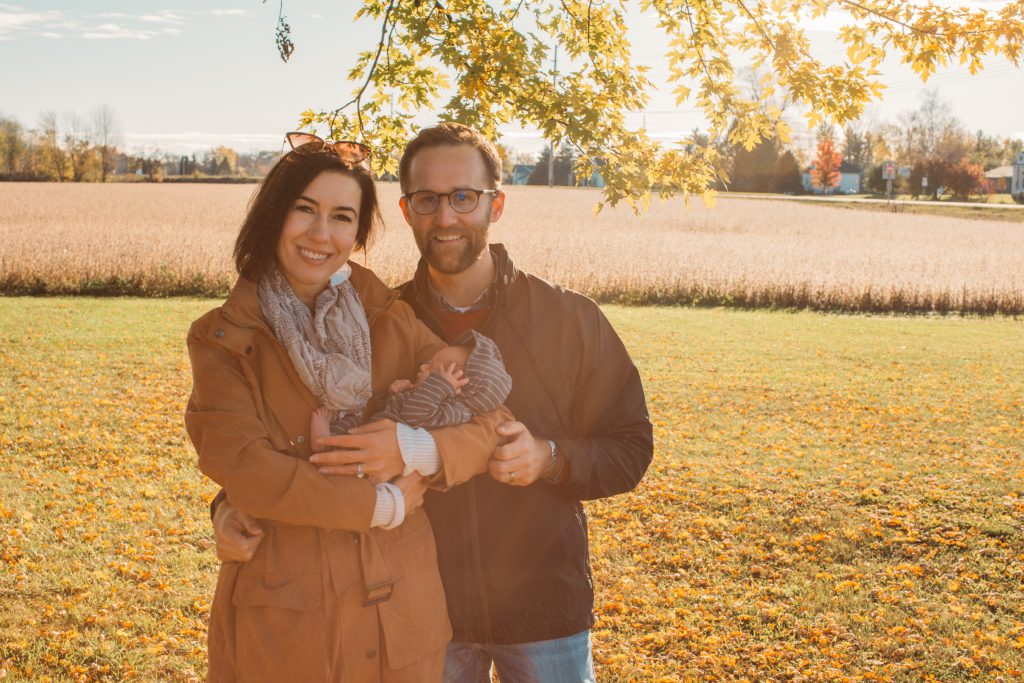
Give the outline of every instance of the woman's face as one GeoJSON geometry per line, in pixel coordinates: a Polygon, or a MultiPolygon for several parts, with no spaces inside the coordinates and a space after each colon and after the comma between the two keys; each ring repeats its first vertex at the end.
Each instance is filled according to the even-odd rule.
{"type": "Polygon", "coordinates": [[[315,178],[301,193],[286,214],[276,253],[277,264],[299,299],[311,307],[317,297],[328,285],[330,277],[346,263],[354,245],[358,229],[361,192],[358,182],[352,177],[333,171],[325,171],[315,178]]]}

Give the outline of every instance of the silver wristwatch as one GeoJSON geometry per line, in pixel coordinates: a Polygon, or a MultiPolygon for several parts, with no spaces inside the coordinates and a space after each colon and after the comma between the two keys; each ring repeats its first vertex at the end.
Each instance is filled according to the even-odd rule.
{"type": "Polygon", "coordinates": [[[547,438],[546,442],[549,448],[551,459],[543,478],[550,480],[554,478],[557,473],[558,457],[559,457],[557,445],[553,440],[547,438]]]}

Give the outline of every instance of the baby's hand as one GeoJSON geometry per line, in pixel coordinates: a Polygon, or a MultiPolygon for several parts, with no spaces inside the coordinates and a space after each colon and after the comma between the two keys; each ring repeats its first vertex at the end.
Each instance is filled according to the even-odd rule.
{"type": "Polygon", "coordinates": [[[407,391],[413,387],[413,383],[407,379],[398,379],[391,383],[389,387],[389,395],[393,395],[407,391]]]}
{"type": "Polygon", "coordinates": [[[319,439],[330,436],[331,430],[331,425],[332,411],[325,407],[321,406],[312,412],[310,426],[310,447],[315,453],[324,450],[319,444],[319,439]]]}
{"type": "Polygon", "coordinates": [[[456,394],[461,394],[461,388],[469,383],[469,378],[463,376],[463,371],[457,368],[456,363],[452,363],[447,366],[442,366],[436,367],[433,371],[440,375],[454,387],[456,394]]]}

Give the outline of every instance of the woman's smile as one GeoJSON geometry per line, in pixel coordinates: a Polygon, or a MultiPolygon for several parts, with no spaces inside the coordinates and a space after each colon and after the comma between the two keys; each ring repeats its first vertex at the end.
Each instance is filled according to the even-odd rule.
{"type": "Polygon", "coordinates": [[[314,251],[300,247],[299,250],[300,254],[308,261],[314,264],[318,265],[322,263],[330,257],[329,253],[314,251]]]}

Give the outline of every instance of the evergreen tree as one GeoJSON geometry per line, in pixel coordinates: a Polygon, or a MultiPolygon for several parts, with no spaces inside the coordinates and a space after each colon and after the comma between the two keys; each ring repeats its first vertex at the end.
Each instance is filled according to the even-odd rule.
{"type": "Polygon", "coordinates": [[[779,159],[777,142],[773,140],[762,140],[749,150],[742,145],[736,145],[733,149],[733,161],[730,177],[729,190],[739,192],[771,192],[777,163],[779,159]]]}
{"type": "MultiPolygon", "coordinates": [[[[553,173],[553,184],[557,186],[572,186],[576,185],[573,173],[575,158],[572,146],[564,142],[555,155],[553,173]]],[[[548,182],[548,171],[550,155],[550,147],[545,147],[539,156],[535,166],[527,182],[528,185],[539,185],[546,186],[548,182]]]]}
{"type": "Polygon", "coordinates": [[[865,170],[872,164],[872,135],[860,124],[849,124],[844,129],[844,138],[842,156],[844,160],[865,170]]]}
{"type": "Polygon", "coordinates": [[[772,191],[777,193],[794,194],[799,194],[803,192],[803,184],[802,175],[796,158],[792,152],[787,150],[780,156],[776,165],[772,182],[772,191]]]}
{"type": "Polygon", "coordinates": [[[864,184],[866,189],[877,194],[882,194],[886,192],[887,186],[886,182],[883,178],[883,164],[874,164],[864,171],[864,184]]]}

